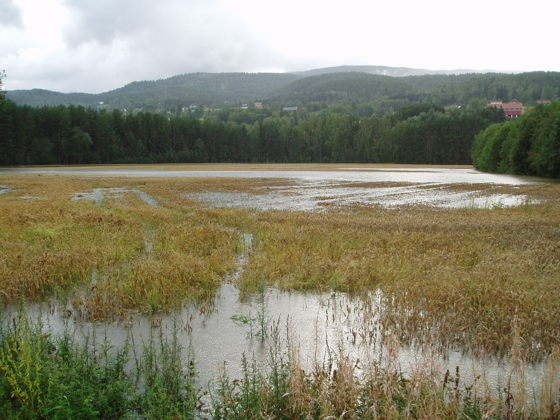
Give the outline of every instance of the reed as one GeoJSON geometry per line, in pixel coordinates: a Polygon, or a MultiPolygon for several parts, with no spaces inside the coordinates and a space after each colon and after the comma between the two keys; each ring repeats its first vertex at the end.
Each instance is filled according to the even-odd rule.
{"type": "MultiPolygon", "coordinates": [[[[507,384],[503,390],[485,388],[475,378],[472,383],[465,381],[458,368],[454,372],[438,370],[428,363],[418,365],[412,373],[407,375],[400,369],[395,350],[398,343],[385,343],[387,348],[383,362],[373,359],[362,361],[351,360],[343,351],[334,353],[324,362],[316,361],[312,369],[303,369],[292,341],[285,344],[279,338],[279,324],[273,324],[270,331],[269,356],[267,368],[258,368],[254,362],[243,355],[242,374],[241,378],[230,379],[224,374],[211,389],[211,404],[208,408],[210,418],[223,419],[258,419],[262,418],[325,419],[347,418],[352,419],[376,418],[391,419],[496,419],[510,418],[523,419],[536,419],[555,418],[560,415],[559,394],[553,396],[546,391],[546,398],[530,401],[522,398],[526,390],[507,384]]],[[[557,367],[547,371],[552,376],[557,367]]]]}

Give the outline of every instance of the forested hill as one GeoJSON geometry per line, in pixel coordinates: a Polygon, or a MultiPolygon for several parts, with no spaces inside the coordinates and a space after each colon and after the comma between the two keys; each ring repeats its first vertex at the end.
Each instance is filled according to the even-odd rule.
{"type": "Polygon", "coordinates": [[[516,74],[507,74],[495,73],[436,76],[430,75],[415,77],[404,77],[403,80],[415,87],[422,95],[421,101],[432,101],[438,105],[457,104],[467,104],[471,101],[478,100],[489,101],[493,100],[508,101],[514,98],[530,105],[541,99],[556,100],[560,98],[560,72],[547,72],[541,71],[516,74]]]}
{"type": "Polygon", "coordinates": [[[361,73],[336,73],[306,77],[295,81],[273,92],[267,99],[272,102],[290,103],[296,105],[305,105],[311,102],[321,102],[329,105],[342,104],[371,104],[375,113],[389,113],[400,107],[420,102],[426,102],[441,106],[456,105],[468,105],[476,102],[478,106],[485,106],[487,102],[495,100],[508,101],[514,98],[530,105],[541,99],[554,100],[560,98],[560,72],[532,72],[519,74],[500,74],[496,73],[452,75],[433,75],[394,77],[361,73]]]}
{"type": "Polygon", "coordinates": [[[356,72],[345,72],[310,76],[295,81],[271,93],[267,100],[272,102],[297,103],[304,105],[310,102],[324,102],[328,104],[360,102],[358,103],[377,102],[384,99],[407,99],[407,94],[416,94],[416,89],[410,84],[400,78],[356,72]]]}
{"type": "Polygon", "coordinates": [[[336,106],[363,107],[359,115],[388,114],[404,106],[420,102],[430,103],[441,106],[456,105],[474,105],[479,108],[492,100],[508,101],[514,98],[532,106],[540,99],[555,100],[560,99],[560,72],[536,72],[517,74],[502,74],[498,73],[449,75],[445,74],[434,74],[397,77],[375,74],[370,66],[345,66],[298,73],[199,73],[182,75],[155,81],[134,82],[115,90],[99,94],[72,93],[68,94],[43,90],[9,91],[7,97],[18,104],[35,106],[52,105],[80,105],[98,107],[102,102],[105,109],[140,109],[158,112],[177,109],[194,104],[218,108],[238,108],[243,103],[252,104],[253,100],[277,107],[284,105],[331,107],[336,106]]]}
{"type": "Polygon", "coordinates": [[[30,90],[16,90],[6,92],[6,97],[11,100],[20,105],[41,106],[70,105],[94,106],[98,104],[100,95],[83,93],[64,93],[41,89],[32,89],[30,90]]]}
{"type": "Polygon", "coordinates": [[[243,102],[262,100],[271,92],[297,79],[297,75],[286,73],[197,73],[176,76],[166,79],[155,81],[134,82],[123,87],[100,95],[101,101],[111,104],[118,108],[133,108],[153,105],[166,107],[173,106],[183,106],[192,104],[215,105],[232,104],[236,106],[243,102]]]}
{"type": "Polygon", "coordinates": [[[7,98],[21,105],[41,106],[50,105],[72,105],[97,106],[102,102],[112,109],[152,108],[152,110],[168,108],[174,106],[187,106],[191,104],[212,105],[218,105],[231,104],[237,106],[242,102],[262,100],[271,92],[301,77],[294,74],[284,73],[194,73],[175,76],[169,78],[152,81],[145,81],[133,82],[121,88],[98,94],[69,93],[67,94],[40,89],[7,91],[7,98]]]}

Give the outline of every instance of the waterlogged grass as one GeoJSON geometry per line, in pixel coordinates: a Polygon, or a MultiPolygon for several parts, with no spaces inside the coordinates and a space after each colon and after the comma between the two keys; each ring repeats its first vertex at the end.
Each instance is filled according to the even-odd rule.
{"type": "Polygon", "coordinates": [[[209,208],[188,198],[188,193],[208,191],[261,193],[286,181],[259,179],[115,179],[25,175],[3,175],[0,184],[11,187],[0,199],[0,294],[5,305],[26,298],[39,302],[52,296],[70,302],[70,315],[89,320],[111,320],[138,311],[148,314],[169,311],[187,302],[209,302],[224,279],[234,279],[245,294],[263,290],[266,285],[292,290],[346,291],[365,301],[381,296],[380,319],[389,335],[385,362],[347,360],[344,355],[304,372],[293,348],[280,348],[277,329],[260,336],[271,345],[270,365],[263,371],[246,357],[241,380],[223,377],[211,391],[211,404],[197,412],[202,391],[191,384],[192,366],[181,362],[178,343],[154,336],[142,356],[131,356],[125,349],[75,343],[70,336],[52,337],[22,317],[0,331],[0,410],[6,418],[191,418],[199,416],[218,418],[476,418],[557,418],[560,414],[558,363],[560,340],[560,186],[556,184],[492,188],[504,194],[523,194],[537,201],[515,208],[465,209],[346,207],[315,213],[209,208]],[[522,378],[491,392],[462,381],[460,372],[441,372],[425,367],[406,377],[396,366],[390,339],[397,343],[429,343],[442,351],[456,349],[510,357],[513,367],[522,373],[525,362],[547,359],[541,395],[535,401],[526,398],[522,378]],[[128,190],[106,195],[100,202],[72,199],[98,188],[128,190]],[[134,190],[147,193],[160,207],[145,203],[134,190]],[[245,255],[241,277],[228,276],[239,268],[239,255],[245,255]],[[250,252],[243,249],[246,234],[254,238],[250,252]],[[135,372],[124,368],[134,362],[135,372]]]}
{"type": "Polygon", "coordinates": [[[264,212],[227,208],[208,208],[187,198],[189,193],[204,191],[239,191],[259,194],[283,181],[262,179],[114,179],[27,175],[2,176],[1,183],[12,188],[0,198],[0,291],[4,302],[16,302],[22,297],[39,300],[54,294],[70,297],[74,314],[87,319],[102,320],[126,316],[131,309],[150,314],[167,311],[189,301],[210,302],[221,282],[236,268],[236,256],[243,250],[243,233],[253,234],[255,242],[238,285],[248,294],[268,286],[297,290],[338,290],[364,297],[380,288],[384,300],[382,322],[405,342],[431,339],[443,349],[455,348],[506,356],[518,330],[525,358],[532,361],[552,353],[560,344],[560,287],[560,186],[556,184],[498,187],[501,193],[523,194],[542,201],[514,208],[462,209],[355,207],[333,208],[321,213],[273,211],[264,212]],[[132,192],[106,196],[100,203],[70,199],[102,187],[144,191],[160,206],[150,206],[132,192]]]}
{"type": "Polygon", "coordinates": [[[133,334],[122,348],[115,348],[102,339],[91,335],[79,342],[67,332],[58,337],[45,334],[39,322],[32,322],[23,311],[14,320],[0,328],[0,410],[4,419],[99,419],[186,419],[201,418],[224,419],[319,419],[342,418],[355,419],[372,418],[395,419],[556,419],[560,414],[560,395],[558,391],[558,354],[553,355],[545,369],[540,391],[530,399],[518,375],[511,374],[501,390],[490,389],[479,376],[472,382],[465,381],[460,371],[441,371],[428,362],[417,366],[411,374],[405,376],[399,367],[394,339],[387,339],[384,359],[351,360],[341,352],[323,361],[315,361],[313,368],[307,371],[302,369],[294,341],[285,346],[280,336],[292,336],[289,328],[285,331],[274,321],[268,329],[265,342],[269,355],[267,367],[260,367],[250,358],[242,356],[242,376],[231,380],[225,374],[209,385],[196,385],[196,371],[192,361],[182,359],[183,350],[177,339],[176,329],[168,339],[156,330],[145,344],[141,356],[130,351],[133,334]]]}
{"type": "Polygon", "coordinates": [[[189,300],[206,300],[214,294],[224,275],[235,267],[235,258],[240,240],[237,230],[220,222],[212,212],[191,212],[186,209],[152,207],[142,201],[134,194],[124,194],[119,198],[107,198],[99,205],[93,201],[73,200],[74,195],[101,187],[110,188],[115,186],[115,182],[99,180],[89,182],[57,177],[21,177],[9,183],[15,190],[0,201],[0,290],[4,303],[16,302],[22,297],[39,300],[54,294],[71,297],[77,314],[90,319],[108,319],[134,309],[149,313],[169,310],[189,300]],[[22,199],[23,195],[37,198],[22,199]]]}
{"type": "Polygon", "coordinates": [[[128,349],[128,345],[115,349],[111,344],[92,335],[79,342],[68,332],[56,337],[44,333],[41,324],[30,320],[23,311],[10,325],[3,325],[0,331],[0,411],[2,419],[109,419],[132,418],[138,419],[193,418],[199,395],[194,385],[191,366],[181,361],[181,348],[174,338],[168,340],[160,336],[153,337],[144,345],[142,357],[135,359],[128,349]]]}
{"type": "Polygon", "coordinates": [[[269,354],[267,369],[258,368],[255,363],[243,356],[242,378],[233,380],[224,375],[211,392],[212,400],[210,411],[212,418],[227,419],[291,418],[298,419],[361,419],[365,418],[402,419],[552,419],[560,416],[560,396],[557,392],[559,384],[557,376],[558,362],[556,355],[547,366],[540,393],[533,399],[528,401],[526,390],[519,378],[512,374],[508,377],[507,384],[498,392],[492,392],[479,376],[469,383],[462,378],[460,370],[442,372],[428,362],[416,366],[414,372],[408,375],[403,374],[395,357],[396,352],[394,339],[387,339],[385,357],[382,362],[374,359],[353,361],[342,353],[325,361],[316,361],[313,368],[307,371],[301,368],[297,350],[293,347],[281,348],[278,324],[273,324],[270,329],[269,354]]]}
{"type": "Polygon", "coordinates": [[[549,205],[502,209],[439,210],[431,208],[405,208],[397,210],[354,208],[318,214],[279,212],[262,213],[257,223],[256,247],[242,281],[242,286],[249,291],[258,289],[263,282],[283,288],[301,290],[332,289],[360,294],[380,288],[384,294],[385,314],[384,323],[395,330],[406,342],[423,335],[435,336],[443,348],[458,347],[504,355],[511,348],[514,327],[520,330],[527,355],[535,358],[547,354],[560,343],[560,287],[560,207],[549,205]]]}

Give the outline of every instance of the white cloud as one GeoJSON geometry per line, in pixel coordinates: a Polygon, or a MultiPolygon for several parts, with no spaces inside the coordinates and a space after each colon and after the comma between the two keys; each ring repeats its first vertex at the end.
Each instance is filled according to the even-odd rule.
{"type": "Polygon", "coordinates": [[[508,70],[560,70],[560,57],[556,53],[555,19],[559,12],[556,0],[534,0],[530,5],[520,0],[510,0],[507,8],[500,2],[477,0],[462,3],[439,0],[418,1],[414,0],[348,0],[344,2],[328,0],[290,0],[267,2],[260,0],[167,0],[158,3],[147,0],[0,0],[0,68],[5,68],[8,75],[4,85],[8,89],[41,87],[55,90],[97,92],[119,87],[134,80],[162,78],[181,73],[201,71],[264,71],[272,69],[297,70],[345,64],[369,64],[444,69],[462,68],[508,70]]]}

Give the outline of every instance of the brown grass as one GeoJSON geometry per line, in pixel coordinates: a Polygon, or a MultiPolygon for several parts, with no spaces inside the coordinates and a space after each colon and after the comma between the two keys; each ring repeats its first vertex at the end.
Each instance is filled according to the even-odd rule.
{"type": "Polygon", "coordinates": [[[258,213],[237,209],[208,208],[187,198],[188,192],[227,191],[258,192],[286,181],[258,179],[120,179],[25,175],[2,175],[0,183],[14,188],[0,197],[0,291],[4,302],[13,302],[24,296],[38,300],[62,290],[73,295],[76,311],[94,319],[107,319],[135,308],[148,313],[168,310],[187,301],[209,301],[228,272],[234,270],[243,232],[253,233],[256,243],[239,286],[247,293],[267,285],[296,290],[344,290],[358,295],[380,288],[385,296],[384,324],[398,333],[400,340],[409,341],[427,336],[434,337],[442,348],[457,347],[505,355],[514,341],[513,319],[520,334],[524,355],[533,360],[549,354],[560,345],[560,288],[560,186],[556,184],[492,188],[492,192],[518,192],[547,202],[513,208],[447,210],[423,207],[392,209],[354,206],[317,213],[271,211],[258,213]],[[70,195],[100,187],[137,188],[150,194],[162,207],[149,207],[131,192],[100,206],[90,202],[70,201],[70,195]],[[95,284],[90,283],[93,271],[99,272],[95,284]],[[40,199],[22,199],[26,194],[40,199]]]}

